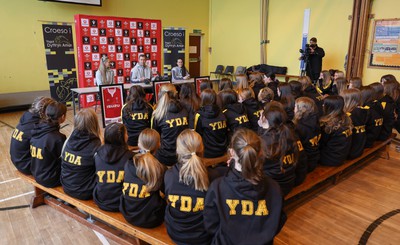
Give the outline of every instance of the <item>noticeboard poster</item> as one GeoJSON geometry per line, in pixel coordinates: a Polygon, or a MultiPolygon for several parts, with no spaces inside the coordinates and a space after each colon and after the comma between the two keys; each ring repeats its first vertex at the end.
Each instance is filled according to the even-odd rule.
{"type": "Polygon", "coordinates": [[[116,122],[122,123],[121,113],[124,102],[123,95],[124,89],[123,84],[113,84],[111,85],[99,85],[99,89],[101,101],[102,115],[103,127],[105,127],[109,124],[116,122]]]}
{"type": "Polygon", "coordinates": [[[369,67],[376,67],[396,69],[400,69],[400,19],[383,19],[379,20],[375,20],[374,30],[372,42],[371,47],[371,53],[369,61],[369,67]]]}

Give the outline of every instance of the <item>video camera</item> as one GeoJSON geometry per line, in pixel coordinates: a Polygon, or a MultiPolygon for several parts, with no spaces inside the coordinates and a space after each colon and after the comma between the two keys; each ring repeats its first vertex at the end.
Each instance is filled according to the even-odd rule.
{"type": "Polygon", "coordinates": [[[305,50],[301,49],[299,49],[299,52],[302,54],[306,55],[306,56],[310,54],[310,49],[312,48],[313,50],[316,46],[316,44],[306,44],[305,46],[305,50]]]}

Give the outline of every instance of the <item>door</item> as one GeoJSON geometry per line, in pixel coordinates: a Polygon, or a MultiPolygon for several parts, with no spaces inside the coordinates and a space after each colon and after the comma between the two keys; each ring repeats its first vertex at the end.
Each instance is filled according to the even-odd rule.
{"type": "Polygon", "coordinates": [[[189,72],[191,76],[192,77],[196,77],[200,76],[201,58],[200,60],[201,48],[201,35],[190,35],[189,38],[189,72]]]}

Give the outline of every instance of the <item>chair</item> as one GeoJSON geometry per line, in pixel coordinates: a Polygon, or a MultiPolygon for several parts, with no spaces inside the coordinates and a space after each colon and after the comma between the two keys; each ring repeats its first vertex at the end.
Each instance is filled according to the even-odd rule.
{"type": "Polygon", "coordinates": [[[217,65],[216,70],[214,72],[210,72],[210,77],[211,79],[211,74],[215,74],[213,75],[217,78],[219,78],[223,72],[224,66],[222,65],[217,65]]]}
{"type": "Polygon", "coordinates": [[[235,77],[237,75],[241,75],[246,74],[246,67],[242,66],[238,66],[236,69],[235,74],[234,73],[235,77]]]}
{"type": "Polygon", "coordinates": [[[225,71],[220,75],[227,76],[233,79],[234,67],[235,66],[226,66],[225,71]]]}

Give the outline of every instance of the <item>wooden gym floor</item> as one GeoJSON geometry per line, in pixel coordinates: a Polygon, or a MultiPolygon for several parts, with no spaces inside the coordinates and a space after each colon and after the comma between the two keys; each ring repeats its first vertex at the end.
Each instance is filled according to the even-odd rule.
{"type": "MultiPolygon", "coordinates": [[[[375,158],[363,167],[351,174],[334,186],[329,187],[311,198],[292,211],[288,212],[288,220],[281,232],[275,240],[276,244],[400,244],[400,153],[395,152],[395,146],[393,143],[390,147],[390,160],[375,158]]],[[[0,244],[115,244],[115,242],[106,239],[85,226],[47,206],[41,206],[32,210],[28,206],[34,188],[14,175],[15,168],[10,161],[9,152],[10,137],[13,129],[17,124],[23,112],[0,113],[0,232],[1,236],[0,244]]],[[[69,110],[61,131],[68,136],[73,128],[73,112],[69,110]]]]}

